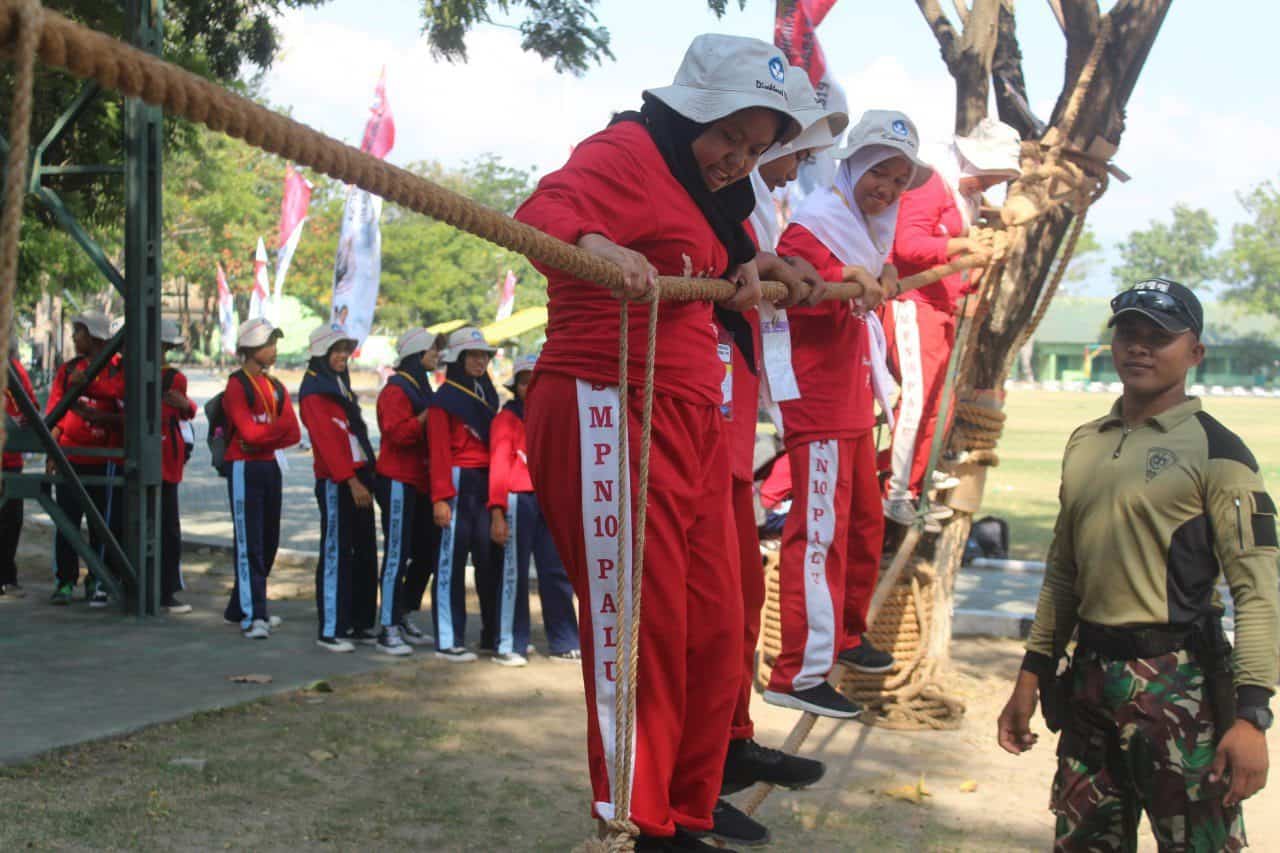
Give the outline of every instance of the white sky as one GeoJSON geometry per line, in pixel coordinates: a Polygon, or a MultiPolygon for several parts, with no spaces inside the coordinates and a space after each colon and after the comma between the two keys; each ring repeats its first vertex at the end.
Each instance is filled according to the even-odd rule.
{"type": "MultiPolygon", "coordinates": [[[[330,135],[358,142],[380,67],[388,68],[388,96],[397,124],[397,145],[388,159],[399,163],[432,158],[453,166],[486,151],[541,174],[562,164],[572,144],[605,125],[612,111],[638,106],[640,90],[669,82],[690,39],[701,32],[718,31],[772,39],[773,0],[750,0],[718,22],[700,0],[601,0],[599,20],[611,30],[615,59],[579,78],[557,74],[551,65],[521,51],[517,31],[484,25],[469,37],[470,62],[456,66],[433,60],[420,33],[419,0],[336,0],[318,9],[288,12],[280,21],[285,49],[266,78],[266,96],[277,106],[291,106],[295,117],[330,135]]],[[[1280,95],[1275,84],[1273,33],[1280,29],[1280,5],[1268,0],[1174,3],[1130,102],[1118,163],[1135,177],[1127,186],[1114,183],[1089,220],[1108,249],[1153,218],[1166,218],[1175,201],[1209,209],[1218,219],[1224,239],[1243,214],[1235,194],[1276,175],[1280,142],[1280,95]]],[[[851,114],[872,107],[898,108],[915,118],[926,141],[945,137],[952,126],[954,91],[931,34],[912,0],[840,0],[819,30],[829,63],[849,94],[851,114]]],[[[1046,119],[1061,85],[1063,40],[1043,0],[1019,0],[1019,34],[1033,109],[1046,119]]],[[[1111,293],[1108,262],[1087,290],[1111,293]]]]}

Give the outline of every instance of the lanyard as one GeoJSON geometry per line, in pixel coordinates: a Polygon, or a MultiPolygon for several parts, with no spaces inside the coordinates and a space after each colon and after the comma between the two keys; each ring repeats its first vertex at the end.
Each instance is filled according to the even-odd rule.
{"type": "MultiPolygon", "coordinates": [[[[263,393],[257,377],[246,374],[255,393],[255,397],[261,402],[265,413],[270,422],[274,422],[278,413],[273,405],[263,393]]],[[[271,397],[275,398],[274,389],[271,397]]]]}
{"type": "Polygon", "coordinates": [[[493,406],[481,396],[453,380],[447,380],[446,384],[451,385],[466,394],[480,402],[489,410],[493,411],[493,406]]]}

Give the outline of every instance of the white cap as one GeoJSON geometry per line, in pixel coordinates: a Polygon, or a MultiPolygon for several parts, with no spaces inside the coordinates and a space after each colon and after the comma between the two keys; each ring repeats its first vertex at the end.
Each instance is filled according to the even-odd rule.
{"type": "Polygon", "coordinates": [[[764,165],[794,153],[810,150],[822,150],[832,147],[849,123],[848,114],[842,110],[825,108],[819,101],[805,70],[795,65],[788,68],[786,88],[791,115],[805,128],[792,142],[775,144],[760,157],[758,165],[764,165]]]}
{"type": "Polygon", "coordinates": [[[239,326],[237,337],[237,349],[254,349],[264,346],[273,340],[283,337],[283,333],[263,317],[248,319],[239,326]]]}
{"type": "Polygon", "coordinates": [[[1018,131],[1009,125],[989,117],[984,119],[966,136],[955,136],[955,146],[978,174],[1000,176],[1010,181],[1021,175],[1020,157],[1022,140],[1018,131]]]}
{"type": "Polygon", "coordinates": [[[402,361],[409,356],[422,353],[432,348],[436,336],[423,327],[413,327],[402,334],[397,341],[396,345],[398,360],[402,361]]]}
{"type": "Polygon", "coordinates": [[[90,309],[79,313],[72,317],[71,322],[72,326],[83,324],[91,338],[104,341],[112,338],[112,321],[109,315],[102,311],[95,309],[90,309]]]}
{"type": "Polygon", "coordinates": [[[506,388],[514,393],[517,379],[522,372],[528,372],[534,370],[538,357],[537,353],[522,355],[515,361],[510,379],[506,384],[506,388]]]}
{"type": "Polygon", "coordinates": [[[463,352],[474,350],[492,353],[496,352],[497,348],[489,344],[480,328],[465,325],[449,334],[447,346],[440,357],[445,363],[454,363],[460,358],[463,352]]]}
{"type": "Polygon", "coordinates": [[[915,168],[912,180],[907,190],[915,189],[923,185],[931,176],[933,169],[919,157],[919,136],[914,124],[904,113],[890,110],[869,110],[864,112],[858,123],[851,129],[846,144],[832,154],[838,160],[846,159],[862,148],[870,146],[882,146],[896,150],[908,159],[915,168]]]}
{"type": "Polygon", "coordinates": [[[180,346],[184,344],[186,340],[181,333],[177,322],[170,318],[162,318],[160,326],[160,335],[161,343],[165,345],[176,346],[180,346]]]}
{"type": "Polygon", "coordinates": [[[773,109],[788,116],[790,125],[782,136],[783,140],[790,140],[800,133],[802,126],[791,116],[786,95],[787,62],[781,51],[766,42],[753,38],[716,34],[704,34],[696,37],[689,46],[671,85],[645,91],[684,117],[702,124],[713,122],[743,109],[758,107],[773,109]]]}
{"type": "Polygon", "coordinates": [[[336,344],[345,341],[350,341],[353,345],[358,344],[357,340],[349,335],[343,327],[324,324],[313,330],[310,334],[308,352],[311,357],[325,357],[336,344]]]}

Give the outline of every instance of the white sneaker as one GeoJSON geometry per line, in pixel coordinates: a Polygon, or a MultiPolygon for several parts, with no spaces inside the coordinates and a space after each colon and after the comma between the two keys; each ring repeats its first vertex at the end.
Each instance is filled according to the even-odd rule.
{"type": "Polygon", "coordinates": [[[94,608],[105,608],[109,605],[110,601],[107,591],[100,586],[94,591],[89,601],[89,607],[94,608]]]}
{"type": "Polygon", "coordinates": [[[885,500],[882,505],[886,519],[903,526],[910,526],[915,522],[916,516],[915,507],[910,500],[903,499],[885,500]]]}
{"type": "Polygon", "coordinates": [[[270,628],[267,622],[263,620],[253,620],[250,627],[242,632],[243,636],[247,639],[267,639],[270,635],[270,628]]]}
{"type": "Polygon", "coordinates": [[[949,472],[935,470],[932,475],[932,484],[934,489],[938,491],[945,491],[956,488],[960,483],[960,479],[949,472]]]}
{"type": "Polygon", "coordinates": [[[282,617],[273,615],[269,617],[268,623],[269,627],[273,629],[279,627],[284,621],[282,617]]]}
{"type": "Polygon", "coordinates": [[[355,646],[351,643],[345,640],[338,638],[319,637],[316,641],[317,646],[330,652],[339,653],[350,653],[355,651],[355,646]]]}
{"type": "Polygon", "coordinates": [[[384,627],[377,640],[375,648],[382,653],[394,656],[406,656],[413,653],[413,647],[408,644],[401,635],[400,630],[394,626],[384,627]]]}
{"type": "Polygon", "coordinates": [[[506,654],[497,654],[492,658],[492,662],[498,665],[509,667],[523,667],[528,665],[528,660],[525,656],[515,653],[508,653],[506,654]]]}
{"type": "Polygon", "coordinates": [[[434,657],[456,663],[472,662],[478,659],[476,654],[467,650],[463,647],[456,647],[446,650],[437,649],[434,653],[434,657]]]}

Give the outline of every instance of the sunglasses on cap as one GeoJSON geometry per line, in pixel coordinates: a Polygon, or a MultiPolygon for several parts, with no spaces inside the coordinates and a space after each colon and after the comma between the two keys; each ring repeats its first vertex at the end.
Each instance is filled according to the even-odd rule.
{"type": "Polygon", "coordinates": [[[1186,329],[1195,330],[1197,325],[1189,309],[1177,298],[1160,290],[1144,289],[1139,286],[1132,289],[1124,291],[1111,299],[1110,304],[1113,315],[1117,315],[1122,311],[1134,309],[1145,311],[1152,311],[1169,316],[1183,324],[1186,329]]]}

